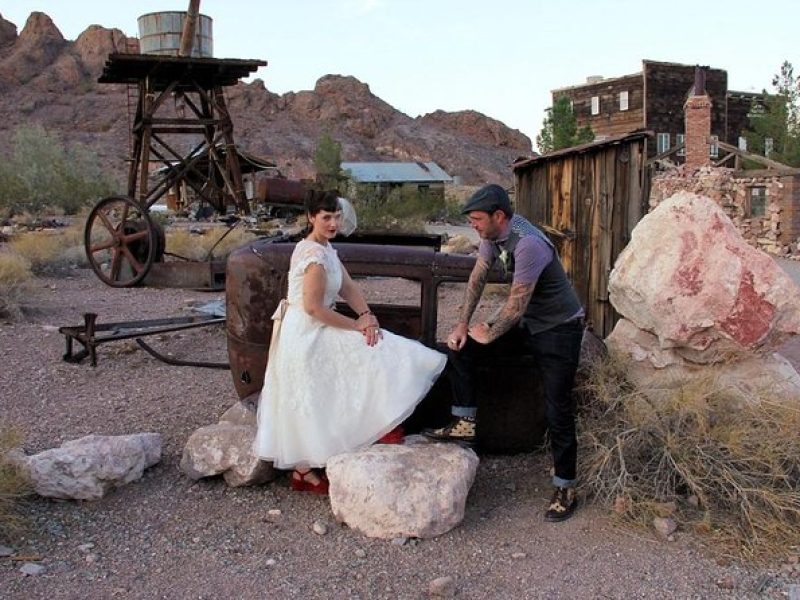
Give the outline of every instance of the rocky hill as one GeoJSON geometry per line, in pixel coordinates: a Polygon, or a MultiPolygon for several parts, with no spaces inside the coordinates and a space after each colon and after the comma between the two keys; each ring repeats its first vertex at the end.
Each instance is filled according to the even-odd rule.
{"type": "MultiPolygon", "coordinates": [[[[437,162],[451,175],[460,176],[466,185],[492,181],[509,184],[513,181],[509,164],[517,157],[531,155],[531,141],[526,135],[476,111],[447,112],[438,111],[412,119],[373,94],[367,84],[349,76],[327,75],[318,80],[314,89],[278,95],[269,91],[260,79],[226,89],[238,146],[257,155],[274,160],[288,177],[313,177],[312,153],[324,130],[342,144],[344,161],[408,160],[437,162]]],[[[139,45],[120,31],[92,25],[73,41],[67,41],[46,13],[33,12],[19,34],[17,26],[0,17],[0,130],[6,139],[20,125],[36,123],[61,134],[66,141],[77,140],[88,145],[124,178],[130,127],[129,104],[136,99],[125,86],[96,84],[108,53],[129,51],[139,45]]]]}

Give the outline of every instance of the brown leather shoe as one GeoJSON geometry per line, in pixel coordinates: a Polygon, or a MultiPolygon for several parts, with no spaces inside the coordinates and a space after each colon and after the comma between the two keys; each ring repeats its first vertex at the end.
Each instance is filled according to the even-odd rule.
{"type": "Polygon", "coordinates": [[[569,519],[573,514],[578,505],[578,498],[574,488],[570,488],[556,487],[548,508],[545,513],[544,517],[546,521],[553,522],[559,522],[569,519]]]}
{"type": "Polygon", "coordinates": [[[470,447],[474,445],[476,437],[476,419],[467,417],[458,417],[445,427],[433,429],[426,429],[422,431],[422,434],[430,439],[438,441],[453,442],[457,443],[466,447],[470,447]]]}

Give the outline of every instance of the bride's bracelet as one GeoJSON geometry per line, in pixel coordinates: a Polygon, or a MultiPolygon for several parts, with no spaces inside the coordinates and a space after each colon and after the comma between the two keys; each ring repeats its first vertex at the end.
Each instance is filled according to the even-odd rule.
{"type": "Polygon", "coordinates": [[[369,309],[367,309],[363,311],[357,314],[357,315],[359,318],[366,315],[371,315],[373,314],[371,310],[369,309]]]}

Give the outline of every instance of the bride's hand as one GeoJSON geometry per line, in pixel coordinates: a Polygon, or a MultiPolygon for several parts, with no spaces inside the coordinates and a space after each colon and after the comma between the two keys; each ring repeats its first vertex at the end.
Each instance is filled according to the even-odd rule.
{"type": "Polygon", "coordinates": [[[362,332],[365,337],[368,346],[373,346],[377,344],[380,339],[382,339],[382,333],[379,327],[377,326],[371,326],[367,328],[362,332]]]}

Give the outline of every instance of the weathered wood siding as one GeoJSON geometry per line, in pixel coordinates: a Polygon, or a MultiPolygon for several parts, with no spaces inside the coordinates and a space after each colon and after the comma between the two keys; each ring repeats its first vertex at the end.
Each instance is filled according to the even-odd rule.
{"type": "Polygon", "coordinates": [[[600,82],[553,91],[553,101],[562,96],[568,96],[573,101],[573,110],[579,127],[590,125],[597,139],[622,135],[644,127],[644,93],[641,74],[637,74],[610,79],[606,79],[600,82]],[[628,92],[629,109],[624,111],[620,111],[619,94],[624,91],[628,92]],[[595,95],[599,98],[599,115],[591,115],[591,100],[595,95]]]}
{"type": "Polygon", "coordinates": [[[595,332],[604,337],[610,333],[618,318],[608,299],[608,277],[617,257],[629,240],[632,229],[647,211],[648,184],[645,175],[647,141],[643,134],[619,142],[595,145],[589,149],[552,158],[542,157],[516,168],[516,205],[518,212],[533,222],[558,230],[564,236],[555,240],[564,266],[571,279],[595,332]]]}
{"type": "MultiPolygon", "coordinates": [[[[695,78],[695,66],[643,61],[643,71],[646,107],[647,105],[645,127],[649,130],[658,133],[669,133],[674,147],[676,134],[684,132],[685,117],[683,109],[689,91],[693,86],[695,78]]],[[[711,134],[716,135],[724,142],[727,138],[727,71],[708,68],[706,72],[705,88],[712,102],[711,115],[711,134]]],[[[652,143],[650,155],[654,157],[656,151],[655,144],[652,143]]]]}

